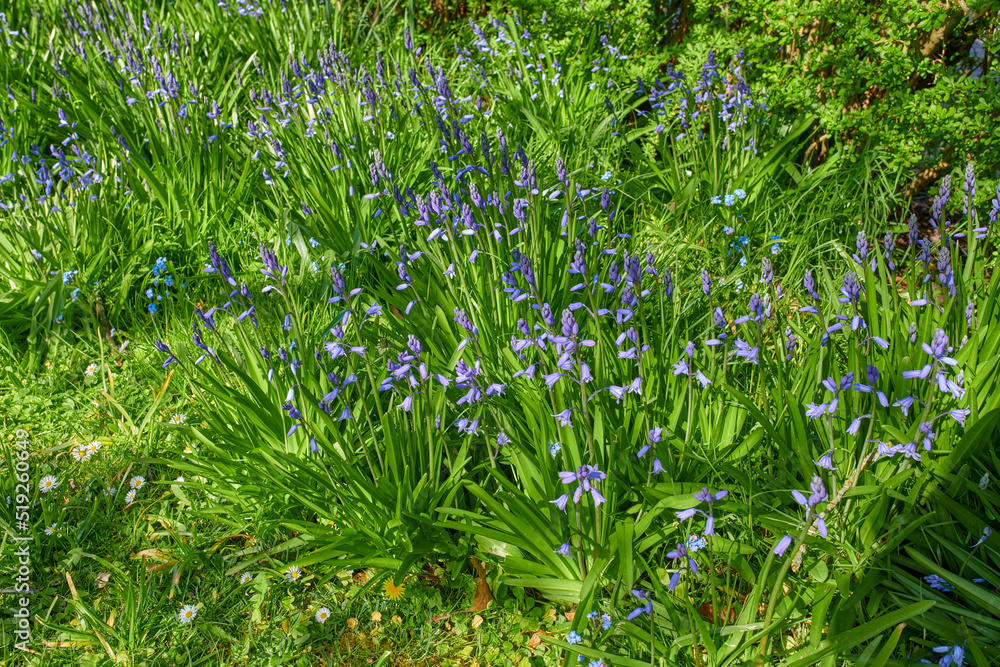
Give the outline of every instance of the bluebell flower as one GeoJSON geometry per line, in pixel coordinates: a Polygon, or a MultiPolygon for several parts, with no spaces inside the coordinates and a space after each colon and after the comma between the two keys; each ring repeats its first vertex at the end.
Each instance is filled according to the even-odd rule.
{"type": "Polygon", "coordinates": [[[559,421],[561,426],[573,428],[571,421],[571,409],[567,407],[567,409],[559,413],[549,415],[555,417],[559,421]]]}
{"type": "Polygon", "coordinates": [[[553,552],[564,556],[571,557],[571,550],[569,542],[563,544],[553,552]]]}
{"type": "MultiPolygon", "coordinates": [[[[673,551],[666,554],[666,557],[672,559],[686,559],[688,567],[693,574],[698,572],[697,564],[694,559],[689,556],[687,547],[683,544],[677,544],[677,548],[673,551]]],[[[668,590],[673,593],[680,579],[681,571],[679,570],[672,575],[668,585],[668,590]]]]}
{"type": "Polygon", "coordinates": [[[924,580],[932,589],[950,593],[953,589],[948,582],[938,575],[936,574],[932,574],[924,577],[924,580]]]}
{"type": "Polygon", "coordinates": [[[596,482],[606,478],[606,473],[601,472],[595,467],[587,465],[581,465],[576,472],[570,471],[564,471],[559,473],[559,477],[563,484],[571,484],[575,481],[579,482],[579,486],[576,490],[573,497],[573,503],[578,504],[581,498],[584,493],[591,493],[596,507],[606,501],[592,485],[591,482],[596,482]]]}
{"type": "Polygon", "coordinates": [[[833,456],[833,450],[830,451],[822,455],[818,461],[812,462],[819,467],[825,469],[834,471],[838,468],[834,467],[832,458],[833,456]]]}
{"type": "Polygon", "coordinates": [[[792,535],[785,535],[778,542],[772,552],[779,557],[783,556],[784,554],[792,543],[793,539],[792,535]]]}
{"type": "Polygon", "coordinates": [[[634,610],[627,616],[627,620],[633,620],[643,614],[652,614],[652,603],[650,597],[650,593],[646,591],[637,589],[633,589],[630,593],[644,604],[634,610]]]}
{"type": "Polygon", "coordinates": [[[705,487],[702,490],[694,494],[694,499],[700,503],[707,503],[709,507],[708,512],[695,508],[690,508],[675,512],[677,517],[680,522],[684,522],[691,518],[696,514],[701,514],[706,517],[706,526],[703,533],[705,535],[714,535],[714,516],[712,510],[713,503],[724,499],[728,494],[728,490],[720,490],[714,493],[710,492],[709,488],[705,487]]]}
{"type": "Polygon", "coordinates": [[[962,646],[954,645],[956,646],[942,646],[932,648],[934,653],[943,654],[938,663],[939,667],[962,667],[964,663],[965,652],[962,646]]]}

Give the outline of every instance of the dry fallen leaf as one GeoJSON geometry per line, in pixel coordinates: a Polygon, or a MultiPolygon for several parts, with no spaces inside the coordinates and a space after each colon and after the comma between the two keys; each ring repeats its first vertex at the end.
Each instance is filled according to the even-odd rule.
{"type": "Polygon", "coordinates": [[[377,611],[373,611],[371,615],[371,619],[372,621],[377,623],[381,621],[381,613],[377,611]]]}
{"type": "Polygon", "coordinates": [[[347,620],[347,624],[348,628],[353,630],[357,625],[357,619],[352,617],[347,620]]]}
{"type": "Polygon", "coordinates": [[[402,618],[397,615],[393,615],[391,619],[392,624],[396,625],[400,625],[402,622],[402,618]]]}
{"type": "Polygon", "coordinates": [[[478,578],[473,604],[465,611],[474,612],[485,610],[494,598],[486,579],[486,572],[484,567],[480,561],[473,555],[470,559],[478,574],[478,578]]]}
{"type": "Polygon", "coordinates": [[[471,624],[472,628],[476,629],[480,627],[484,621],[483,617],[477,614],[472,620],[471,624]]]}

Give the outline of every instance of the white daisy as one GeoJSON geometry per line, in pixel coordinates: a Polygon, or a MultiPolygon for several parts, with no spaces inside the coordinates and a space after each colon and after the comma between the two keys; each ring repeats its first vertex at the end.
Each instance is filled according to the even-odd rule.
{"type": "Polygon", "coordinates": [[[85,375],[88,377],[94,376],[98,368],[97,363],[92,363],[88,365],[85,371],[85,375]]]}
{"type": "Polygon", "coordinates": [[[142,488],[146,481],[144,477],[137,475],[130,479],[129,484],[132,489],[137,490],[142,488]]]}
{"type": "Polygon", "coordinates": [[[126,493],[124,500],[126,504],[130,504],[134,501],[136,494],[136,489],[132,489],[126,493]]]}
{"type": "Polygon", "coordinates": [[[197,614],[197,607],[194,605],[184,605],[179,614],[179,620],[181,624],[185,624],[191,622],[197,614]]]}
{"type": "Polygon", "coordinates": [[[185,478],[183,476],[180,476],[174,480],[179,483],[183,483],[185,482],[185,478]]]}
{"type": "Polygon", "coordinates": [[[293,565],[288,567],[285,573],[286,578],[291,582],[294,582],[301,578],[302,574],[300,568],[293,565]]]}
{"type": "Polygon", "coordinates": [[[59,483],[56,477],[52,475],[47,475],[41,479],[39,484],[39,488],[42,493],[47,493],[57,487],[59,483]]]}
{"type": "Polygon", "coordinates": [[[330,611],[327,607],[323,607],[316,611],[315,617],[318,622],[322,624],[330,617],[330,611]]]}
{"type": "Polygon", "coordinates": [[[56,532],[57,524],[58,523],[53,523],[52,525],[44,529],[45,534],[50,536],[54,534],[56,532]]]}
{"type": "Polygon", "coordinates": [[[197,447],[193,447],[189,445],[189,446],[185,446],[184,453],[187,454],[197,453],[198,451],[197,447]]]}
{"type": "Polygon", "coordinates": [[[70,453],[72,458],[76,461],[81,463],[87,461],[92,453],[89,450],[86,445],[78,445],[73,447],[70,453]]]}
{"type": "Polygon", "coordinates": [[[102,448],[102,443],[96,440],[94,440],[87,444],[86,447],[91,453],[95,453],[102,448]]]}
{"type": "Polygon", "coordinates": [[[252,580],[253,576],[252,574],[246,572],[240,575],[240,584],[243,585],[247,583],[252,580]]]}
{"type": "Polygon", "coordinates": [[[186,415],[182,414],[175,414],[170,418],[169,423],[175,425],[180,425],[185,424],[186,419],[186,415]]]}

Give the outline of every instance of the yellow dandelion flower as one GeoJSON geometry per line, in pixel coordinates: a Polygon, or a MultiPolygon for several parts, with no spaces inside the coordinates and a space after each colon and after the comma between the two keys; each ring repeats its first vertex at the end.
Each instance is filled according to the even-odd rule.
{"type": "Polygon", "coordinates": [[[397,601],[401,599],[405,593],[406,583],[405,580],[397,586],[391,576],[384,584],[384,593],[390,600],[397,601]]]}

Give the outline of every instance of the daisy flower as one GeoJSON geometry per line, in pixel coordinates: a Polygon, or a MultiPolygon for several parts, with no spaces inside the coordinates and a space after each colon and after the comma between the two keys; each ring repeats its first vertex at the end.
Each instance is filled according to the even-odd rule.
{"type": "Polygon", "coordinates": [[[132,489],[126,493],[124,500],[126,504],[130,504],[134,501],[136,494],[136,489],[132,489]]]}
{"type": "Polygon", "coordinates": [[[59,483],[56,477],[52,475],[48,475],[43,477],[39,483],[39,488],[42,493],[47,493],[57,487],[59,483]]]}
{"type": "Polygon", "coordinates": [[[182,414],[175,414],[170,418],[169,423],[173,425],[181,425],[185,424],[186,419],[186,415],[182,414]]]}
{"type": "Polygon", "coordinates": [[[190,454],[195,453],[198,451],[196,447],[193,447],[189,445],[185,447],[184,452],[186,454],[190,454]]]}
{"type": "Polygon", "coordinates": [[[240,575],[240,584],[243,585],[251,581],[254,575],[246,572],[240,575]]]}
{"type": "Polygon", "coordinates": [[[88,365],[84,372],[87,377],[93,377],[97,371],[98,367],[96,363],[92,363],[88,365]]]}
{"type": "Polygon", "coordinates": [[[181,624],[186,624],[192,621],[197,614],[197,607],[194,605],[184,605],[179,614],[179,620],[181,624]]]}
{"type": "Polygon", "coordinates": [[[302,575],[301,569],[296,566],[292,565],[287,568],[285,572],[285,576],[289,582],[294,582],[300,579],[302,575]]]}
{"type": "Polygon", "coordinates": [[[87,446],[88,445],[78,445],[73,447],[70,453],[72,458],[77,462],[81,463],[86,461],[90,458],[91,453],[87,446]]]}
{"type": "Polygon", "coordinates": [[[129,482],[130,487],[134,490],[137,490],[142,488],[146,481],[144,477],[138,475],[131,478],[129,482]]]}
{"type": "Polygon", "coordinates": [[[397,586],[391,576],[384,584],[384,593],[390,600],[397,601],[401,599],[404,595],[406,586],[405,581],[401,583],[397,586]]]}
{"type": "Polygon", "coordinates": [[[97,440],[93,440],[85,446],[91,454],[95,453],[102,448],[102,443],[97,440]]]}
{"type": "Polygon", "coordinates": [[[45,534],[50,536],[54,534],[56,532],[57,524],[58,523],[53,523],[52,525],[44,529],[45,534]]]}
{"type": "Polygon", "coordinates": [[[316,621],[322,624],[326,622],[330,616],[330,611],[327,607],[323,607],[318,609],[315,615],[316,621]]]}

